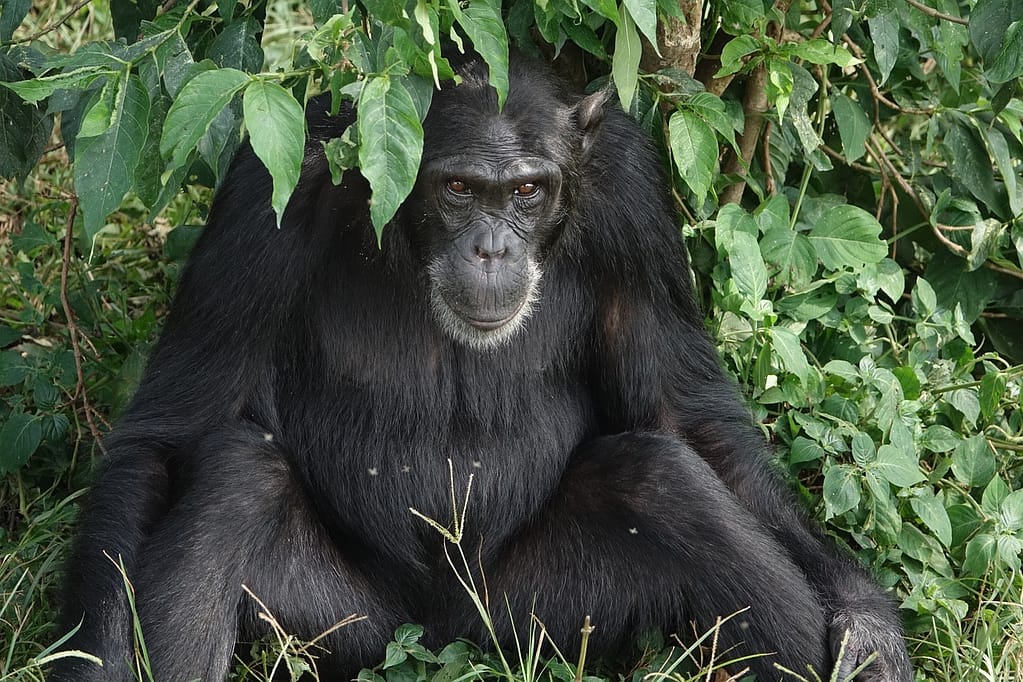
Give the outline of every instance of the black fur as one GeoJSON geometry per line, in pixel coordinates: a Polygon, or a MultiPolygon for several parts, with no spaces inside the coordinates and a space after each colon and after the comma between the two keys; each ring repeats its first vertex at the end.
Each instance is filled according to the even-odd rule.
{"type": "Polygon", "coordinates": [[[304,172],[281,229],[275,228],[269,176],[247,145],[238,153],[187,269],[165,328],[133,403],[107,442],[108,452],[85,507],[68,574],[63,627],[84,624],[69,646],[100,655],[105,668],[65,659],[50,674],[51,681],[132,680],[132,624],[116,559],[127,569],[157,681],[221,680],[237,642],[266,632],[241,584],[249,586],[290,632],[311,638],[353,612],[370,616],[327,637],[319,669],[327,681],[379,661],[395,625],[422,622],[433,644],[464,636],[486,641],[481,622],[445,562],[440,534],[409,512],[410,506],[440,521],[450,520],[449,457],[459,488],[474,473],[464,544],[469,558],[481,557],[501,638],[511,635],[501,595],[507,593],[516,625],[525,629],[532,605],[556,642],[570,648],[587,613],[597,625],[590,647],[613,652],[647,626],[684,634],[712,627],[716,618],[749,608],[723,626],[718,647],[728,655],[767,654],[748,663],[760,680],[776,679],[775,661],[797,670],[830,668],[837,624],[848,627],[863,656],[880,649],[881,661],[859,679],[903,682],[910,674],[895,610],[867,576],[810,528],[768,464],[763,441],[722,370],[694,299],[685,253],[657,154],[627,115],[592,98],[584,105],[536,63],[513,62],[510,98],[502,114],[472,59],[460,66],[466,83],[437,93],[427,124],[425,162],[474,145],[488,122],[502,122],[500,144],[485,152],[496,166],[528,153],[557,162],[565,179],[554,230],[529,243],[543,273],[532,314],[508,341],[476,349],[452,339],[432,313],[425,247],[441,228],[428,207],[431,187],[421,185],[377,245],[368,220],[368,185],[356,172],[332,186],[319,141],[340,135],[354,115],[327,116],[322,98],[311,105],[304,172]]]}

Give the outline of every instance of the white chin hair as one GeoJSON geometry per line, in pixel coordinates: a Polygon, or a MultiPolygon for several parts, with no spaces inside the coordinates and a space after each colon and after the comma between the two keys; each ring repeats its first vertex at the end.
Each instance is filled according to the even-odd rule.
{"type": "Polygon", "coordinates": [[[454,312],[444,300],[435,284],[431,289],[431,307],[437,322],[446,334],[454,340],[478,352],[483,352],[495,349],[508,342],[522,328],[532,312],[535,304],[539,298],[539,282],[541,278],[540,270],[533,260],[529,259],[527,265],[527,276],[529,280],[529,288],[522,306],[512,318],[498,328],[490,330],[479,329],[454,312]]]}

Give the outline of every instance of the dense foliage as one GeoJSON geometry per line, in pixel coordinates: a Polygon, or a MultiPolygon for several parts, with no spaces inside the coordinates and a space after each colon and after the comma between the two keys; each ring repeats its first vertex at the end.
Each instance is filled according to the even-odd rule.
{"type": "MultiPolygon", "coordinates": [[[[274,177],[274,206],[280,215],[297,180],[304,140],[302,101],[319,90],[358,103],[359,123],[326,149],[337,171],[358,166],[373,184],[373,221],[382,231],[414,181],[431,94],[451,77],[442,46],[472,44],[485,58],[503,96],[509,47],[554,58],[568,77],[617,90],[620,101],[663,147],[711,328],[797,488],[835,536],[876,571],[901,602],[921,680],[1018,680],[1023,673],[1023,410],[1020,405],[1023,385],[1023,4],[1015,0],[587,0],[363,0],[169,2],[106,0],[33,8],[30,0],[0,0],[0,176],[0,262],[0,642],[0,679],[39,677],[33,662],[58,635],[48,630],[55,574],[89,465],[138,376],[184,257],[203,219],[208,198],[244,133],[274,177]]],[[[433,654],[421,648],[414,628],[398,632],[380,674],[389,680],[458,678],[488,661],[461,644],[433,654]]],[[[563,658],[547,669],[555,679],[574,679],[563,658]]]]}

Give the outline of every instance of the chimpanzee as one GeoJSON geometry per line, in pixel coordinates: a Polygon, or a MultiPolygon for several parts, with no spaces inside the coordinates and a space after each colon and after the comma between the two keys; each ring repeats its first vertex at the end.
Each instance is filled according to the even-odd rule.
{"type": "Polygon", "coordinates": [[[904,682],[912,675],[895,607],[871,579],[806,521],[768,462],[765,443],[721,367],[694,298],[687,260],[659,156],[641,130],[604,93],[573,95],[545,66],[518,57],[512,62],[508,101],[500,110],[483,61],[471,55],[455,61],[462,82],[437,92],[426,120],[423,158],[415,189],[378,242],[369,220],[369,184],[355,171],[333,185],[321,141],[338,136],[354,121],[350,107],[333,117],[324,99],[312,101],[301,180],[278,230],[270,203],[271,179],[247,145],[239,152],[217,197],[137,394],[107,443],[68,567],[64,627],[82,626],[68,646],[99,655],[104,668],[66,658],[51,672],[51,681],[133,680],[133,617],[119,563],[134,589],[134,604],[156,681],[222,680],[236,645],[267,633],[247,585],[289,633],[312,638],[351,613],[369,617],[326,636],[318,666],[322,680],[340,679],[378,661],[397,624],[421,623],[434,644],[464,636],[487,642],[482,621],[446,563],[443,537],[409,509],[441,521],[451,519],[450,459],[459,496],[473,474],[462,547],[487,586],[499,640],[505,641],[535,613],[555,642],[570,648],[587,613],[596,624],[590,651],[619,652],[642,630],[689,634],[713,627],[717,617],[737,614],[721,626],[717,647],[730,658],[763,654],[746,662],[759,681],[780,678],[775,662],[805,673],[807,664],[826,675],[846,631],[850,637],[843,672],[878,653],[859,681],[904,682]]]}

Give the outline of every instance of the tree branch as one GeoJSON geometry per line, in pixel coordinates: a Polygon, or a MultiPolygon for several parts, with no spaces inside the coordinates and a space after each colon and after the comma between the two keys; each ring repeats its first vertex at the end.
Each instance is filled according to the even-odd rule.
{"type": "Polygon", "coordinates": [[[966,26],[969,24],[968,20],[943,13],[922,3],[917,0],[905,0],[909,5],[917,9],[923,13],[934,18],[966,26]]]}

